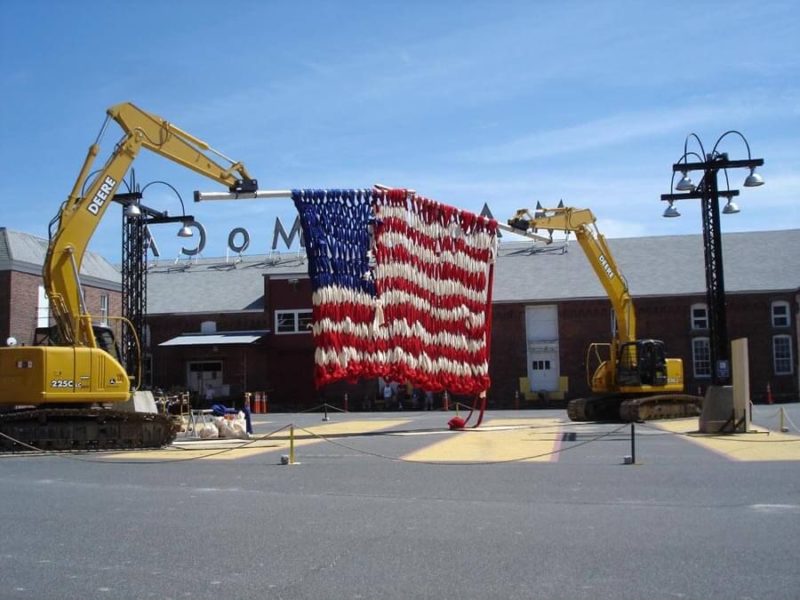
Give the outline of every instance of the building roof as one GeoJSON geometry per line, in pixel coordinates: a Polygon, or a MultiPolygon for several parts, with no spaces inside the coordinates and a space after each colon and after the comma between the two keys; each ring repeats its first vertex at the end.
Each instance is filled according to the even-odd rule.
{"type": "MultiPolygon", "coordinates": [[[[148,314],[233,312],[264,309],[264,277],[307,277],[307,263],[302,253],[288,252],[271,255],[226,259],[189,259],[152,266],[148,276],[148,314]]],[[[542,302],[575,299],[606,298],[605,293],[578,243],[572,238],[567,244],[556,242],[550,245],[525,241],[501,243],[496,266],[493,293],[493,302],[542,302]]],[[[704,252],[702,235],[686,235],[611,239],[607,241],[634,297],[690,295],[704,294],[706,289],[704,252]]],[[[787,230],[723,234],[724,283],[727,293],[786,291],[800,291],[800,229],[787,230]]]]}
{"type": "MultiPolygon", "coordinates": [[[[44,262],[48,247],[48,240],[27,233],[17,232],[0,226],[0,271],[15,271],[37,275],[41,275],[44,262]]],[[[100,255],[92,252],[86,252],[81,266],[81,274],[83,282],[88,285],[109,289],[121,290],[121,279],[120,272],[108,261],[100,255]]]]}
{"type": "Polygon", "coordinates": [[[306,276],[307,264],[304,253],[293,252],[277,253],[267,256],[224,258],[185,258],[170,262],[159,262],[149,266],[147,281],[147,314],[240,312],[241,311],[264,311],[264,277],[286,275],[306,276]]]}
{"type": "MultiPolygon", "coordinates": [[[[577,241],[571,238],[564,253],[563,244],[555,243],[550,246],[516,242],[502,245],[496,270],[493,298],[496,302],[542,301],[606,297],[602,287],[577,241]]],[[[609,239],[607,243],[621,271],[626,278],[632,297],[693,295],[706,293],[704,248],[702,234],[652,237],[609,239]]],[[[721,237],[725,293],[800,290],[800,234],[800,229],[737,233],[726,233],[721,237]]]]}

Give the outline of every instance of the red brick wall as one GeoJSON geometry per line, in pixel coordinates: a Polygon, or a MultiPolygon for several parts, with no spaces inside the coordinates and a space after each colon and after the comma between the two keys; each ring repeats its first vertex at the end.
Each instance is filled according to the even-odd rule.
{"type": "Polygon", "coordinates": [[[27,345],[32,344],[36,325],[38,297],[38,287],[42,282],[41,277],[25,273],[10,272],[10,306],[9,323],[10,335],[16,338],[19,343],[27,345]]]}
{"type": "MultiPolygon", "coordinates": [[[[727,306],[729,336],[731,340],[742,337],[748,338],[749,370],[752,400],[757,403],[766,400],[766,386],[769,382],[774,399],[799,399],[798,374],[774,375],[772,351],[772,335],[787,334],[792,337],[794,362],[797,369],[797,304],[792,294],[730,294],[727,306]],[[772,301],[789,301],[791,327],[776,329],[771,326],[772,301]]],[[[561,375],[569,378],[568,399],[591,394],[586,379],[586,350],[590,342],[610,342],[610,302],[602,300],[577,300],[559,303],[559,355],[561,375]]],[[[708,330],[691,330],[690,309],[693,304],[705,302],[705,295],[684,297],[636,299],[638,337],[664,340],[668,357],[683,359],[685,388],[690,393],[704,392],[710,383],[709,378],[694,378],[692,363],[692,337],[708,337],[708,330]]],[[[492,387],[489,398],[498,406],[508,406],[517,388],[519,378],[526,376],[525,304],[495,305],[493,315],[492,358],[491,365],[492,387]]]]}
{"type": "MultiPolygon", "coordinates": [[[[186,385],[186,360],[220,359],[224,361],[225,384],[244,380],[245,361],[249,391],[268,390],[272,407],[294,410],[313,407],[323,402],[341,406],[343,393],[348,392],[353,409],[358,406],[365,391],[374,388],[374,382],[363,382],[359,385],[340,384],[318,391],[313,386],[313,340],[310,334],[278,335],[272,333],[266,337],[263,345],[249,349],[245,358],[237,349],[181,348],[155,350],[155,382],[162,387],[186,385]]],[[[795,369],[797,364],[797,302],[792,294],[733,294],[728,297],[729,338],[747,337],[749,341],[751,396],[756,403],[764,401],[768,382],[775,399],[798,399],[798,374],[774,376],[772,360],[772,335],[779,333],[792,335],[795,369]],[[775,331],[771,326],[771,302],[784,299],[791,306],[790,327],[775,331]]],[[[568,399],[590,395],[586,380],[586,351],[590,342],[610,342],[611,306],[607,299],[565,301],[558,303],[560,375],[568,377],[568,399]]],[[[274,329],[274,310],[311,309],[310,280],[300,277],[295,285],[285,278],[265,281],[265,311],[258,313],[150,317],[153,345],[185,332],[199,331],[202,320],[216,320],[218,330],[274,329]]],[[[691,331],[690,308],[694,303],[705,303],[705,294],[695,296],[636,299],[638,337],[660,339],[665,342],[668,356],[683,359],[686,390],[692,393],[705,390],[710,381],[693,377],[691,339],[697,335],[707,337],[707,331],[691,331]]],[[[524,303],[493,305],[490,406],[511,408],[519,378],[526,376],[527,347],[524,303]]]]}
{"type": "MultiPolygon", "coordinates": [[[[0,274],[0,337],[0,341],[5,342],[6,337],[13,336],[22,344],[32,344],[37,323],[38,291],[39,287],[42,283],[42,278],[38,275],[13,271],[5,271],[0,274]]],[[[119,315],[121,311],[121,295],[119,291],[98,288],[89,286],[85,286],[84,290],[88,311],[99,318],[100,312],[100,296],[106,293],[109,297],[109,315],[119,315]]]]}
{"type": "Polygon", "coordinates": [[[0,274],[0,344],[4,345],[6,340],[10,335],[10,312],[11,290],[11,271],[2,271],[0,274]]]}

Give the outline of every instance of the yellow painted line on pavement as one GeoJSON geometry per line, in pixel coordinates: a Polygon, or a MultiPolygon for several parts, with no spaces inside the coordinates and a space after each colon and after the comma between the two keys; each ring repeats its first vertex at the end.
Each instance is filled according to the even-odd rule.
{"type": "MultiPolygon", "coordinates": [[[[260,438],[263,434],[256,433],[252,440],[230,439],[217,439],[203,440],[189,439],[179,436],[172,446],[162,449],[115,453],[106,458],[121,460],[168,460],[172,461],[193,459],[202,460],[234,460],[279,451],[288,452],[290,446],[289,431],[287,427],[271,436],[260,438]]],[[[295,425],[295,436],[294,445],[295,449],[324,442],[325,436],[366,434],[405,425],[410,421],[406,419],[370,420],[331,423],[301,428],[295,425]]]]}
{"type": "Polygon", "coordinates": [[[732,460],[749,462],[766,461],[800,461],[800,436],[771,431],[751,424],[749,433],[726,434],[698,434],[699,426],[698,418],[665,421],[649,422],[648,425],[665,431],[684,434],[681,437],[697,445],[722,455],[732,460]]]}
{"type": "Polygon", "coordinates": [[[541,462],[556,461],[561,438],[561,421],[557,419],[493,419],[476,429],[467,429],[453,433],[443,440],[403,456],[403,460],[423,462],[541,462]]]}

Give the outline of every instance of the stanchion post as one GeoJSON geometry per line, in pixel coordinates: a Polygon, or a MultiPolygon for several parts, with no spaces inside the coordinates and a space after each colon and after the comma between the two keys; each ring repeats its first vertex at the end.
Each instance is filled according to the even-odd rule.
{"type": "Polygon", "coordinates": [[[348,393],[345,393],[344,396],[344,410],[345,412],[349,412],[349,397],[348,393]]]}
{"type": "Polygon", "coordinates": [[[631,460],[632,464],[636,464],[636,459],[635,436],[635,423],[631,421],[631,460]]]}
{"type": "Polygon", "coordinates": [[[294,426],[293,423],[290,427],[290,447],[289,460],[289,464],[293,465],[295,462],[294,436],[294,426]]]}
{"type": "Polygon", "coordinates": [[[784,410],[785,410],[783,406],[781,406],[780,409],[780,431],[784,433],[788,433],[788,428],[785,424],[785,414],[784,410]]]}

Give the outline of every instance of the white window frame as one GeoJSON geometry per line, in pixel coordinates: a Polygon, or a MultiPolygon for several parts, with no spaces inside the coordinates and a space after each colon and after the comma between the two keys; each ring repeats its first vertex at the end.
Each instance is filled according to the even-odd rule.
{"type": "Polygon", "coordinates": [[[49,327],[49,316],[50,312],[49,305],[49,299],[43,285],[39,285],[38,288],[37,314],[36,325],[38,327],[49,327]]]}
{"type": "Polygon", "coordinates": [[[110,300],[109,294],[100,294],[100,325],[108,325],[109,310],[110,300]]]}
{"type": "Polygon", "coordinates": [[[773,301],[771,307],[771,317],[772,327],[777,328],[790,327],[790,316],[789,303],[786,301],[773,301]],[[778,315],[776,311],[779,308],[784,309],[784,314],[778,315]]]}
{"type": "Polygon", "coordinates": [[[712,374],[711,365],[710,338],[706,337],[694,337],[692,340],[692,358],[693,374],[696,379],[710,379],[712,374]],[[705,357],[699,357],[698,344],[703,344],[705,357]],[[698,369],[698,367],[705,363],[707,369],[698,369]]]}
{"type": "Polygon", "coordinates": [[[789,375],[793,374],[793,356],[792,339],[790,335],[786,334],[782,334],[773,336],[772,343],[773,365],[775,375],[789,375]],[[778,356],[780,350],[782,355],[778,356]],[[783,349],[778,347],[783,345],[783,349]]]}
{"type": "Polygon", "coordinates": [[[706,303],[696,303],[691,305],[690,310],[690,322],[692,330],[709,330],[709,315],[708,308],[706,303]],[[702,310],[704,313],[702,317],[695,317],[695,310],[702,310]]]}
{"type": "Polygon", "coordinates": [[[275,310],[274,317],[274,329],[276,335],[289,335],[310,333],[311,329],[307,325],[311,324],[313,311],[310,309],[295,309],[291,310],[275,310]],[[284,319],[286,324],[292,328],[281,329],[284,319]]]}

